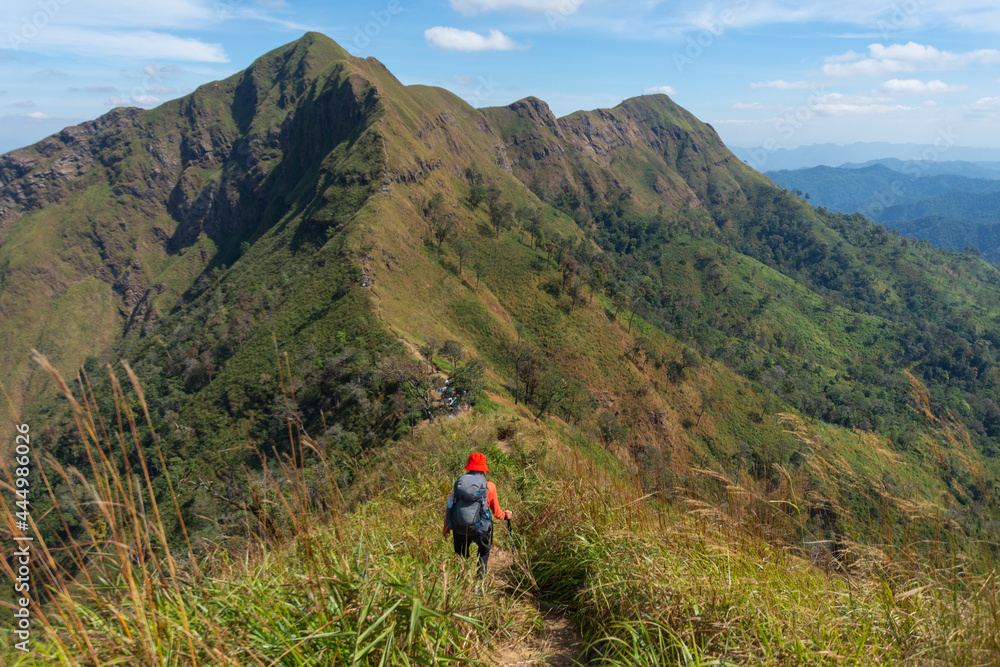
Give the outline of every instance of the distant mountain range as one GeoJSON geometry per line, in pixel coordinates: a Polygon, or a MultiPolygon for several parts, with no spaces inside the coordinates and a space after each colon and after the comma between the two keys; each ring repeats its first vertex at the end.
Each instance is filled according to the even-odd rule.
{"type": "MultiPolygon", "coordinates": [[[[838,167],[819,166],[806,169],[773,171],[767,174],[775,184],[809,199],[813,205],[842,213],[860,213],[907,236],[926,240],[936,246],[951,249],[978,248],[986,260],[1000,265],[1000,208],[1000,181],[995,178],[972,178],[952,173],[924,174],[914,173],[912,165],[890,158],[862,164],[849,164],[838,167]]],[[[932,165],[939,170],[949,169],[980,174],[996,173],[997,166],[991,163],[972,163],[959,161],[932,165]]]]}
{"type": "Polygon", "coordinates": [[[761,147],[728,147],[736,156],[759,171],[769,171],[799,169],[823,165],[830,166],[841,166],[847,163],[867,163],[873,161],[894,160],[921,165],[920,169],[928,174],[943,173],[957,173],[952,171],[942,172],[934,170],[947,162],[962,161],[975,163],[986,162],[1000,162],[1000,148],[987,148],[947,145],[955,139],[945,138],[939,145],[914,143],[898,144],[883,142],[858,142],[846,145],[828,143],[802,146],[791,149],[780,149],[769,151],[761,147]]]}
{"type": "Polygon", "coordinates": [[[1000,162],[972,162],[959,160],[945,161],[906,161],[896,158],[883,158],[860,163],[845,163],[839,166],[846,168],[859,169],[875,165],[882,165],[894,171],[916,176],[955,175],[978,179],[1000,179],[1000,162]]]}

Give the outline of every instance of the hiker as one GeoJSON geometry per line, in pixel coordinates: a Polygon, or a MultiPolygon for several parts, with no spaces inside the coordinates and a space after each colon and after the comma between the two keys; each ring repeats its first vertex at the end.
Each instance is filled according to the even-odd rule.
{"type": "Polygon", "coordinates": [[[464,559],[468,557],[471,544],[475,543],[478,548],[478,576],[482,577],[486,570],[491,546],[493,529],[492,522],[493,518],[510,521],[513,512],[501,510],[494,483],[487,481],[483,473],[488,472],[488,468],[485,455],[478,452],[472,452],[464,469],[469,472],[459,477],[447,499],[443,535],[447,536],[450,532],[454,532],[454,549],[456,554],[464,559]]]}

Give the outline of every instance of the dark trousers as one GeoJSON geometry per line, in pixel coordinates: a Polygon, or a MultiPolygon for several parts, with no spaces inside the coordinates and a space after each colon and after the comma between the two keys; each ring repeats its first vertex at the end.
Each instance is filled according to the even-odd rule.
{"type": "Polygon", "coordinates": [[[492,525],[490,529],[487,533],[480,533],[468,536],[453,533],[454,539],[454,547],[455,553],[463,558],[468,558],[471,544],[476,544],[478,548],[478,576],[482,577],[486,571],[491,547],[492,537],[492,525]]]}

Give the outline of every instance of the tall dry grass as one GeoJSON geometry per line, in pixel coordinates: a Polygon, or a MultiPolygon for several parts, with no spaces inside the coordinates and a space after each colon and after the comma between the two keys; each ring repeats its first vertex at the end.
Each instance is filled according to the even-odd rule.
{"type": "MultiPolygon", "coordinates": [[[[85,375],[75,395],[51,365],[38,357],[69,402],[90,469],[69,469],[48,458],[38,480],[53,502],[50,520],[63,528],[58,544],[39,544],[32,576],[40,594],[33,609],[37,642],[31,654],[0,653],[8,664],[320,665],[486,663],[499,645],[516,645],[540,631],[543,612],[572,618],[587,643],[580,660],[612,665],[993,665],[1000,655],[1000,594],[994,545],[963,538],[946,508],[898,497],[820,451],[807,426],[790,415],[786,423],[812,454],[803,469],[776,469],[777,483],[702,469],[684,469],[685,488],[655,484],[623,454],[615,456],[559,425],[474,415],[423,426],[403,440],[351,464],[319,447],[297,427],[295,397],[286,389],[290,454],[246,475],[243,495],[217,495],[243,516],[242,529],[203,549],[183,529],[169,536],[163,524],[170,513],[185,525],[172,492],[159,499],[149,492],[155,466],[167,470],[155,433],[145,446],[140,427],[153,428],[141,386],[126,366],[124,386],[111,372],[115,411],[105,422],[85,375]],[[457,563],[440,531],[442,502],[470,450],[486,451],[505,508],[515,509],[514,531],[495,536],[511,561],[475,595],[474,562],[457,563]],[[334,481],[347,463],[365,472],[343,493],[334,481]],[[851,493],[865,493],[877,510],[860,515],[852,510],[851,493]],[[56,481],[71,489],[70,502],[56,503],[56,481]],[[838,523],[827,531],[815,512],[830,512],[838,523]],[[70,530],[70,513],[83,521],[79,531],[70,530]]],[[[942,458],[962,448],[962,432],[946,417],[930,423],[942,458]]],[[[5,532],[15,531],[6,489],[0,500],[5,532]]],[[[288,360],[277,357],[284,387],[292,386],[288,360]]]]}

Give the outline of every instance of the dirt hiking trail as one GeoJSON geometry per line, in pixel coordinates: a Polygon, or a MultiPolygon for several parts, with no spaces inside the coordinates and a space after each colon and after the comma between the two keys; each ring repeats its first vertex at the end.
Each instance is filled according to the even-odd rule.
{"type": "MultiPolygon", "coordinates": [[[[539,634],[534,634],[524,637],[513,643],[500,646],[487,662],[496,667],[526,667],[532,665],[547,665],[555,667],[572,667],[576,665],[586,664],[581,653],[583,642],[579,632],[571,621],[562,615],[550,610],[543,615],[543,626],[539,634]]],[[[494,540],[494,545],[490,555],[489,568],[490,574],[504,581],[515,566],[514,557],[509,547],[494,540]]],[[[532,598],[525,598],[523,604],[538,605],[532,598]]]]}

